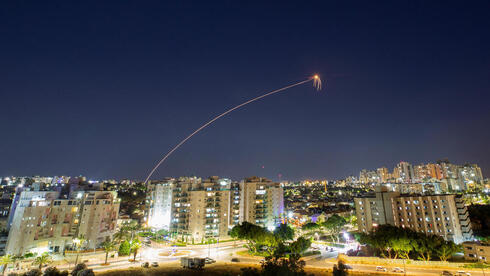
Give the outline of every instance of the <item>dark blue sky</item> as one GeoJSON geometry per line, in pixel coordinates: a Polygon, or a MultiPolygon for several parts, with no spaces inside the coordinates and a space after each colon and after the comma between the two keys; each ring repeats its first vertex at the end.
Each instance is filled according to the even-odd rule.
{"type": "Polygon", "coordinates": [[[159,170],[155,177],[187,175],[217,175],[235,178],[258,175],[275,179],[282,173],[283,179],[336,178],[358,173],[361,168],[391,167],[401,160],[417,163],[447,158],[456,163],[473,162],[480,164],[486,177],[490,170],[490,22],[488,1],[336,1],[307,2],[303,1],[257,2],[219,1],[117,1],[71,2],[11,1],[0,6],[0,136],[0,175],[84,175],[95,178],[143,178],[165,152],[202,123],[228,108],[268,91],[305,78],[316,72],[322,74],[325,89],[318,93],[308,84],[265,99],[231,114],[196,136],[174,154],[159,170]]]}

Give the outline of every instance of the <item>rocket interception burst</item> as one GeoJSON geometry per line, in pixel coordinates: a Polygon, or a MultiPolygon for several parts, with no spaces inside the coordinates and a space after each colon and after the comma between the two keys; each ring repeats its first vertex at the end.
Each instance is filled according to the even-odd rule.
{"type": "Polygon", "coordinates": [[[145,180],[144,184],[147,184],[148,181],[153,174],[164,161],[176,150],[188,140],[193,136],[211,124],[215,121],[233,111],[241,107],[256,101],[263,98],[286,90],[312,81],[314,86],[316,90],[321,90],[322,84],[320,76],[316,74],[306,79],[301,81],[272,91],[262,95],[254,98],[238,105],[218,115],[197,129],[181,141],[168,152],[153,168],[148,175],[145,180]]]}

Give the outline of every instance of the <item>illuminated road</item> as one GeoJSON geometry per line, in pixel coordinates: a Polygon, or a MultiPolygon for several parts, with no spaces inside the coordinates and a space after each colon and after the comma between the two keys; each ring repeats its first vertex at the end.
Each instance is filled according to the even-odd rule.
{"type": "MultiPolygon", "coordinates": [[[[245,264],[260,264],[261,258],[255,257],[245,257],[236,255],[236,251],[244,251],[243,243],[238,243],[234,246],[231,242],[226,244],[206,246],[192,246],[179,248],[157,248],[145,247],[141,248],[139,256],[137,258],[137,262],[128,262],[129,257],[121,258],[118,260],[109,260],[110,264],[106,266],[102,265],[100,255],[97,259],[94,255],[93,260],[98,262],[88,262],[88,267],[96,271],[100,271],[116,269],[123,269],[131,267],[140,267],[143,262],[158,262],[159,266],[172,267],[180,267],[180,259],[184,255],[174,256],[160,256],[159,253],[172,251],[173,249],[177,252],[186,252],[185,256],[198,257],[209,257],[218,261],[231,262],[231,258],[238,258],[240,263],[245,264]]],[[[326,269],[332,269],[337,257],[337,252],[326,251],[324,246],[318,246],[321,251],[321,255],[306,258],[306,267],[326,269]]],[[[407,275],[441,275],[442,270],[448,270],[455,274],[459,271],[466,271],[477,276],[484,275],[481,270],[448,269],[430,268],[424,268],[407,266],[407,275]]],[[[357,272],[371,273],[376,272],[376,265],[352,264],[348,264],[357,272]]],[[[405,273],[395,273],[391,272],[395,266],[391,266],[385,265],[389,272],[377,272],[382,274],[403,275],[405,273]]],[[[59,266],[59,270],[73,268],[73,265],[69,266],[59,266]]]]}

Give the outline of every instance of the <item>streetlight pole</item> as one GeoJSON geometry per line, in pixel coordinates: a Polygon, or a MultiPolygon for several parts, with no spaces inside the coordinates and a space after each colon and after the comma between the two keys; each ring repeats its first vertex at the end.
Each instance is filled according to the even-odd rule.
{"type": "Polygon", "coordinates": [[[207,241],[208,243],[208,259],[210,256],[210,242],[209,237],[207,241]]]}
{"type": "Polygon", "coordinates": [[[406,270],[405,259],[403,259],[404,271],[404,275],[406,276],[406,272],[407,274],[406,270]]]}

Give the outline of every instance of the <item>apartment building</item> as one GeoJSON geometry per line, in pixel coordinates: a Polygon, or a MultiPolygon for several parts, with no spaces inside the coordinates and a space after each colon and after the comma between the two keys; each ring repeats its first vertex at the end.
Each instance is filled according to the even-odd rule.
{"type": "Polygon", "coordinates": [[[227,237],[229,229],[230,203],[230,189],[231,181],[227,179],[222,179],[215,176],[201,181],[197,179],[181,179],[175,182],[173,186],[171,220],[170,229],[173,236],[189,242],[201,242],[210,239],[217,239],[227,237]]]}
{"type": "Polygon", "coordinates": [[[268,179],[257,177],[250,177],[252,178],[247,178],[240,183],[241,194],[240,213],[240,221],[245,221],[266,227],[270,229],[274,228],[278,223],[279,219],[284,212],[284,205],[283,190],[279,183],[275,183],[268,179]]]}
{"type": "Polygon", "coordinates": [[[465,260],[470,261],[475,261],[484,262],[488,263],[490,259],[490,245],[486,244],[483,244],[479,242],[464,242],[463,245],[464,254],[465,260]]]}
{"type": "Polygon", "coordinates": [[[246,221],[266,227],[273,227],[278,224],[278,219],[283,212],[283,191],[279,184],[263,178],[253,177],[240,182],[234,182],[229,179],[214,176],[206,179],[194,177],[183,177],[176,179],[170,179],[160,183],[150,184],[147,199],[147,220],[148,226],[159,229],[166,229],[170,231],[171,235],[175,238],[189,242],[199,243],[208,239],[220,239],[227,238],[230,229],[241,222],[246,221]]]}
{"type": "Polygon", "coordinates": [[[391,182],[379,184],[375,188],[381,187],[385,187],[389,191],[398,192],[401,194],[439,194],[446,193],[449,191],[445,182],[435,180],[433,181],[422,182],[414,183],[391,183],[391,182]]]}
{"type": "Polygon", "coordinates": [[[147,212],[146,217],[147,221],[147,225],[154,228],[161,229],[169,230],[170,226],[172,206],[173,184],[175,180],[174,179],[170,179],[161,183],[157,183],[148,185],[147,196],[147,204],[148,208],[146,208],[147,212]]]}
{"type": "Polygon", "coordinates": [[[229,223],[229,227],[231,228],[236,225],[240,223],[240,213],[241,191],[241,187],[239,182],[231,182],[230,187],[230,206],[229,223]]]}
{"type": "Polygon", "coordinates": [[[368,232],[379,225],[386,224],[413,229],[414,231],[438,235],[458,243],[472,239],[472,232],[468,212],[461,197],[453,194],[439,195],[404,195],[397,192],[391,192],[383,189],[376,192],[374,197],[355,198],[356,213],[358,220],[359,230],[363,232],[368,232]]]}
{"type": "Polygon", "coordinates": [[[67,248],[72,247],[74,238],[83,235],[86,240],[84,247],[90,249],[95,248],[105,240],[113,235],[116,225],[120,203],[116,192],[98,191],[86,191],[82,190],[76,191],[69,190],[45,191],[34,191],[24,190],[17,195],[13,202],[8,228],[9,232],[5,252],[14,255],[19,255],[29,252],[35,252],[39,253],[49,251],[55,253],[61,253],[67,248]]]}

